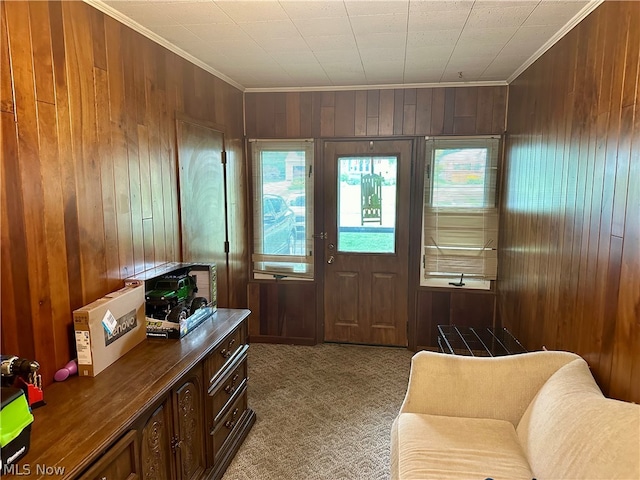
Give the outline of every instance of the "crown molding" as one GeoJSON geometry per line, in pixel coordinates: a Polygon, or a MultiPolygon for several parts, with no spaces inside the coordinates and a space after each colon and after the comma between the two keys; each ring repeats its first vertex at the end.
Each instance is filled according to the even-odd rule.
{"type": "Polygon", "coordinates": [[[588,4],[583,7],[578,13],[553,36],[544,44],[509,77],[506,82],[510,84],[521,74],[528,68],[548,50],[559,41],[577,25],[583,20],[593,11],[606,0],[591,0],[588,4]]]}
{"type": "Polygon", "coordinates": [[[309,92],[332,91],[372,90],[402,89],[425,88],[462,87],[495,86],[505,86],[509,84],[505,81],[478,81],[476,82],[452,82],[430,83],[392,84],[357,85],[335,86],[299,87],[283,87],[261,88],[245,88],[245,93],[265,93],[288,92],[309,92]]]}
{"type": "Polygon", "coordinates": [[[199,67],[243,92],[245,91],[245,87],[227,76],[211,67],[192,55],[169,42],[150,30],[114,9],[100,0],[83,0],[84,3],[88,4],[121,23],[129,27],[156,43],[162,46],[193,64],[199,67]]]}

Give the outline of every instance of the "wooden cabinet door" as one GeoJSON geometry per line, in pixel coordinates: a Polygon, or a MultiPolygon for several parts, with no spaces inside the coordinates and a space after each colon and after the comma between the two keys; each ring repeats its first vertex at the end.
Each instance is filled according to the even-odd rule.
{"type": "Polygon", "coordinates": [[[142,478],[145,480],[172,480],[171,467],[171,417],[170,406],[168,398],[151,414],[148,420],[144,425],[141,432],[140,454],[142,478]]]}
{"type": "Polygon", "coordinates": [[[228,253],[224,250],[227,241],[225,184],[226,168],[221,156],[224,148],[224,134],[212,126],[183,117],[176,120],[178,152],[180,209],[182,251],[182,260],[186,262],[213,262],[217,263],[218,287],[218,306],[228,306],[228,272],[227,263],[228,253]]]}
{"type": "Polygon", "coordinates": [[[80,477],[80,480],[139,480],[138,449],[136,434],[136,430],[131,430],[119,441],[97,460],[91,468],[80,477]]]}
{"type": "Polygon", "coordinates": [[[206,468],[204,445],[205,419],[203,404],[202,370],[196,369],[182,384],[175,389],[173,394],[174,406],[174,418],[176,445],[175,450],[176,454],[177,476],[178,480],[194,480],[200,477],[206,468]]]}

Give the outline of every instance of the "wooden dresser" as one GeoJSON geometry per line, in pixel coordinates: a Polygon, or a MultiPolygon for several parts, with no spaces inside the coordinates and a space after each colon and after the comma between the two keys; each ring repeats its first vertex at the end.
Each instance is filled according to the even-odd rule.
{"type": "Polygon", "coordinates": [[[247,405],[247,319],[250,310],[219,309],[214,315],[181,340],[148,339],[94,378],[76,376],[44,389],[46,406],[34,410],[30,451],[6,478],[28,474],[32,477],[75,479],[126,480],[143,479],[192,480],[221,477],[255,421],[255,414],[247,405]]]}

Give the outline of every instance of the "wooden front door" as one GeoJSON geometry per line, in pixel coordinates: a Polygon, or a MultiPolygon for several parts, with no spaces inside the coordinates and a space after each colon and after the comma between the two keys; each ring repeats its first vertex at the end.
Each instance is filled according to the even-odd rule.
{"type": "Polygon", "coordinates": [[[325,341],[407,346],[409,225],[410,181],[413,144],[412,140],[375,140],[371,141],[326,141],[323,147],[323,159],[325,171],[324,206],[324,230],[326,237],[323,242],[324,268],[324,323],[325,341]]]}

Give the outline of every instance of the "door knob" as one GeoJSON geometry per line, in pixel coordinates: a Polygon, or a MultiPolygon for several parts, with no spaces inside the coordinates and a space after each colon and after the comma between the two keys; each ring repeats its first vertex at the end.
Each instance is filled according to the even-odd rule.
{"type": "Polygon", "coordinates": [[[333,264],[335,260],[335,259],[333,255],[332,255],[328,258],[327,263],[328,264],[333,264]]]}

